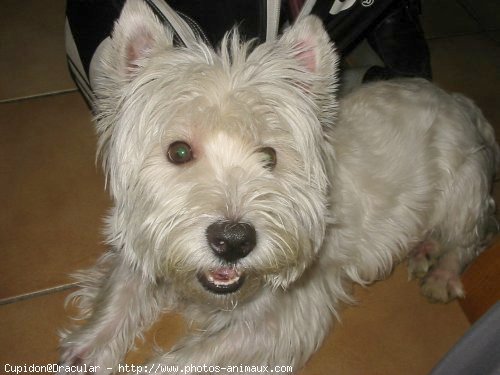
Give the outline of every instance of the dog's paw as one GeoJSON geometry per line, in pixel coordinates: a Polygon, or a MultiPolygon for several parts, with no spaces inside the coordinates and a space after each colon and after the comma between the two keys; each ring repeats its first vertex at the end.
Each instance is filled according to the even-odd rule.
{"type": "Polygon", "coordinates": [[[93,368],[89,366],[87,367],[83,361],[76,360],[72,362],[60,362],[58,365],[58,371],[55,373],[58,375],[95,375],[95,371],[91,371],[93,368]]]}
{"type": "Polygon", "coordinates": [[[61,360],[58,365],[58,370],[57,375],[108,375],[112,373],[112,371],[108,369],[109,367],[102,364],[102,360],[97,358],[89,354],[90,351],[83,347],[72,346],[66,345],[62,348],[63,350],[61,360]]]}
{"type": "Polygon", "coordinates": [[[463,287],[458,274],[448,270],[437,268],[430,271],[427,277],[423,281],[421,287],[422,292],[431,302],[441,302],[445,303],[457,298],[463,298],[465,295],[463,287]]]}
{"type": "Polygon", "coordinates": [[[436,264],[440,254],[440,246],[434,239],[428,239],[421,242],[411,253],[408,260],[408,269],[409,279],[418,278],[424,278],[431,268],[433,266],[436,264]]]}
{"type": "Polygon", "coordinates": [[[74,345],[70,345],[66,342],[61,348],[62,352],[60,360],[58,364],[58,368],[57,375],[85,375],[88,373],[84,370],[85,368],[85,362],[84,358],[85,354],[85,350],[74,345]]]}

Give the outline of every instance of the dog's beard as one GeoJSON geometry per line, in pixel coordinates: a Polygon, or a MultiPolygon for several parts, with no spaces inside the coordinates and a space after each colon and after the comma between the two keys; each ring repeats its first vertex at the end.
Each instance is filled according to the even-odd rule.
{"type": "MultiPolygon", "coordinates": [[[[291,233],[281,228],[262,228],[257,225],[257,235],[259,239],[259,243],[254,251],[246,257],[235,262],[226,262],[216,258],[208,246],[202,229],[193,229],[178,227],[174,233],[170,233],[172,242],[166,244],[164,256],[160,270],[164,278],[175,285],[174,290],[185,299],[195,302],[208,303],[228,310],[239,304],[258,298],[259,292],[266,290],[286,289],[292,283],[297,280],[312,261],[312,241],[306,236],[304,231],[291,233]]],[[[194,226],[200,228],[206,228],[203,224],[194,226]]]]}

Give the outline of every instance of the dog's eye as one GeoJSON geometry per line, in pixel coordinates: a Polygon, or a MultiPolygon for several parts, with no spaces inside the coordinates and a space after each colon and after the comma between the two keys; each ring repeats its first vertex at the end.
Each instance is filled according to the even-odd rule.
{"type": "Polygon", "coordinates": [[[193,158],[193,154],[190,145],[182,141],[177,141],[169,145],[167,153],[168,160],[174,164],[182,164],[191,161],[193,158]]]}
{"type": "Polygon", "coordinates": [[[276,151],[273,148],[269,147],[264,147],[259,150],[259,151],[263,156],[262,160],[266,168],[270,169],[270,170],[274,169],[275,165],[276,165],[277,161],[276,151]]]}

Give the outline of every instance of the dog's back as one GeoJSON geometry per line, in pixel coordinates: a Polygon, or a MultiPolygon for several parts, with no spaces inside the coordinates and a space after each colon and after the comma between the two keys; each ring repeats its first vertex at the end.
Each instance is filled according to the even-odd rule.
{"type": "Polygon", "coordinates": [[[458,276],[464,267],[482,250],[493,220],[494,202],[490,195],[492,183],[500,155],[492,127],[472,101],[458,94],[451,95],[423,79],[402,79],[370,84],[361,87],[341,101],[339,117],[333,137],[336,156],[336,175],[333,184],[333,207],[337,209],[338,229],[335,233],[339,244],[338,253],[353,262],[345,267],[352,278],[359,282],[371,282],[390,272],[394,261],[401,260],[411,253],[410,275],[424,279],[423,292],[431,298],[445,301],[464,294],[458,276]]]}

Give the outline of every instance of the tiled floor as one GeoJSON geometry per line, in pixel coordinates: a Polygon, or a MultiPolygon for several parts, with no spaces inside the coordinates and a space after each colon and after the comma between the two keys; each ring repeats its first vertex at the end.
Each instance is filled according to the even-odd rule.
{"type": "MultiPolygon", "coordinates": [[[[88,110],[69,77],[65,66],[63,34],[64,16],[64,0],[2,0],[0,7],[0,105],[0,193],[3,198],[0,216],[0,249],[2,256],[0,267],[0,374],[6,364],[44,364],[57,361],[57,330],[67,324],[63,301],[71,282],[67,274],[92,263],[103,250],[100,226],[109,204],[102,176],[94,164],[95,140],[88,110]]],[[[342,320],[301,374],[410,374],[425,374],[468,328],[467,319],[457,303],[442,305],[430,304],[420,296],[416,283],[407,282],[405,266],[400,266],[390,279],[363,290],[356,290],[361,305],[345,309],[342,320]]],[[[435,81],[445,88],[466,93],[477,101],[493,124],[500,129],[500,3],[495,0],[424,0],[422,18],[431,50],[435,81]]],[[[154,336],[157,343],[168,348],[185,329],[179,317],[169,316],[153,328],[146,349],[132,355],[129,359],[139,361],[145,358],[154,336]]]]}

